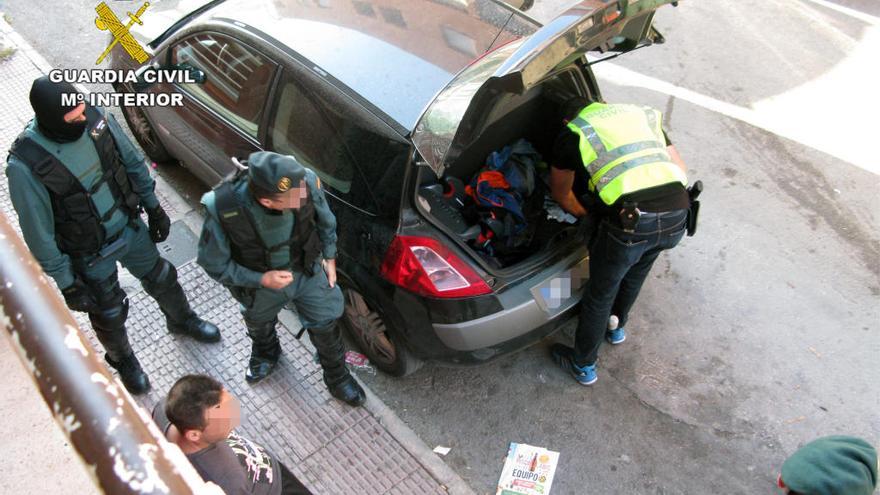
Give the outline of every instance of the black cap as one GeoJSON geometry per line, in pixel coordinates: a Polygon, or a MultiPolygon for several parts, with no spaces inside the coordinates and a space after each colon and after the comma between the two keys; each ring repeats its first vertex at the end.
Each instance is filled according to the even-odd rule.
{"type": "Polygon", "coordinates": [[[305,178],[306,170],[292,155],[282,155],[277,153],[261,151],[252,153],[248,160],[248,173],[251,183],[263,190],[271,192],[285,192],[294,187],[298,187],[301,180],[305,178]]]}

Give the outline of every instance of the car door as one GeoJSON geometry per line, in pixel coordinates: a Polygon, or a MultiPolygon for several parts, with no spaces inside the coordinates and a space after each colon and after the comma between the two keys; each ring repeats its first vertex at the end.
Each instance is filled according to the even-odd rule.
{"type": "Polygon", "coordinates": [[[250,153],[263,149],[260,139],[268,95],[277,70],[276,63],[246,42],[221,33],[205,31],[183,37],[170,45],[166,57],[171,65],[187,64],[201,70],[206,76],[204,83],[158,84],[152,90],[158,92],[178,92],[184,94],[183,107],[152,108],[150,112],[151,120],[166,146],[205,183],[213,185],[235,169],[229,157],[245,159],[250,153]]]}
{"type": "Polygon", "coordinates": [[[336,216],[340,251],[360,263],[366,263],[369,253],[364,241],[379,235],[372,230],[388,223],[391,216],[396,221],[402,186],[402,177],[410,145],[377,117],[347,95],[346,89],[331,82],[322,71],[312,70],[314,66],[292,63],[282,70],[273,96],[267,129],[267,150],[292,155],[318,175],[336,216]]]}

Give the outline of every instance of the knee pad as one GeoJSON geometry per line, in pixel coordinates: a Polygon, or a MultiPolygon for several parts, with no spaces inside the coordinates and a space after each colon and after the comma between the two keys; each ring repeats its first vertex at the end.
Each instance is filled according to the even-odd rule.
{"type": "Polygon", "coordinates": [[[109,277],[101,281],[88,283],[90,288],[99,308],[113,308],[120,305],[127,300],[126,294],[119,284],[118,279],[118,275],[115,271],[109,277]]]}
{"type": "Polygon", "coordinates": [[[312,327],[308,328],[310,340],[319,352],[319,354],[331,352],[331,353],[344,352],[341,334],[338,327],[334,322],[321,327],[312,327]]]}
{"type": "Polygon", "coordinates": [[[144,287],[148,292],[156,292],[171,288],[177,282],[177,272],[173,264],[160,257],[155,265],[141,280],[144,287]]]}
{"type": "Polygon", "coordinates": [[[336,324],[338,319],[333,319],[311,325],[308,329],[310,334],[315,334],[324,335],[333,334],[338,328],[336,324]]]}
{"type": "Polygon", "coordinates": [[[247,334],[255,345],[265,347],[275,347],[279,342],[276,327],[279,320],[275,319],[270,321],[256,322],[245,320],[247,334]]]}
{"type": "Polygon", "coordinates": [[[123,292],[123,299],[116,305],[100,308],[93,313],[89,313],[89,318],[96,330],[108,332],[109,331],[115,331],[119,329],[124,329],[124,325],[129,311],[129,303],[123,292]]]}

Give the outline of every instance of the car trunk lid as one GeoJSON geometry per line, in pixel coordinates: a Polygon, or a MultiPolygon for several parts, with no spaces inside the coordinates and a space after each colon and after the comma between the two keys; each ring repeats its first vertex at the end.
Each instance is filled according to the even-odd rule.
{"type": "Polygon", "coordinates": [[[512,41],[477,59],[461,72],[435,98],[419,118],[412,134],[412,140],[424,161],[439,178],[465,147],[480,132],[476,124],[483,110],[479,104],[482,96],[499,91],[522,94],[537,84],[556,68],[567,65],[589,51],[630,51],[644,42],[659,38],[659,34],[651,26],[654,11],[666,3],[678,3],[671,0],[582,0],[530,36],[512,41]]]}

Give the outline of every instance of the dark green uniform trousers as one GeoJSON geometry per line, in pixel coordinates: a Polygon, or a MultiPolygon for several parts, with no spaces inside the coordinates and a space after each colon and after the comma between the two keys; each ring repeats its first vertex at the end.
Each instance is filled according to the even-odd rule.
{"type": "Polygon", "coordinates": [[[342,293],[338,285],[331,288],[320,263],[315,263],[314,275],[310,276],[304,273],[295,273],[292,283],[280,290],[264,288],[259,289],[236,287],[229,287],[232,294],[241,305],[241,311],[247,323],[257,325],[275,320],[281,309],[288,303],[293,303],[296,309],[303,327],[310,329],[325,327],[331,324],[342,315],[344,306],[342,293]]]}
{"type": "Polygon", "coordinates": [[[219,340],[219,334],[213,326],[214,335],[193,335],[189,328],[202,323],[189,305],[184,292],[177,279],[177,271],[171,263],[161,258],[155,244],[150,238],[147,226],[138,217],[125,227],[120,237],[123,245],[118,251],[102,259],[96,254],[72,260],[73,270],[89,287],[99,307],[89,313],[90,321],[107,354],[107,361],[118,370],[128,388],[135,393],[146,390],[149,385],[131,348],[125,327],[129,306],[127,296],[119,285],[118,278],[117,261],[140,280],[146,292],[155,299],[166,319],[170,331],[189,334],[206,341],[219,340]]]}

